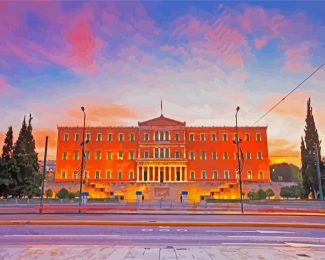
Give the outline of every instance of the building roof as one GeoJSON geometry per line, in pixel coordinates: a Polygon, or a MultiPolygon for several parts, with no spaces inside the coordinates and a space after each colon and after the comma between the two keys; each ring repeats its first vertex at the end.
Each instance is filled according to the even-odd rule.
{"type": "Polygon", "coordinates": [[[140,122],[138,122],[138,126],[185,126],[186,124],[186,122],[182,122],[172,119],[165,117],[161,114],[160,117],[154,118],[146,121],[140,122]]]}

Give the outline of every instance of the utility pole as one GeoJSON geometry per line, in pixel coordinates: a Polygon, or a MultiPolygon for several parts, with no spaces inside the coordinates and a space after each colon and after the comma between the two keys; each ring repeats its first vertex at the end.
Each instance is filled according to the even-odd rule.
{"type": "Polygon", "coordinates": [[[322,187],[321,178],[320,168],[319,159],[319,153],[318,144],[317,146],[316,142],[314,146],[315,152],[316,167],[318,180],[319,186],[319,190],[320,200],[322,201],[324,200],[322,187]]]}
{"type": "Polygon", "coordinates": [[[44,188],[44,184],[46,171],[47,153],[48,141],[48,136],[46,136],[45,147],[44,157],[43,168],[43,172],[41,180],[41,188],[40,205],[40,213],[42,213],[43,203],[44,188]]]}
{"type": "Polygon", "coordinates": [[[240,159],[240,150],[239,145],[240,141],[238,133],[238,129],[237,116],[238,112],[240,109],[239,105],[236,109],[236,116],[235,114],[236,122],[236,137],[234,141],[236,145],[237,149],[237,159],[236,157],[238,164],[238,172],[239,176],[240,194],[241,211],[242,215],[244,213],[243,206],[242,186],[241,170],[240,159]]]}
{"type": "Polygon", "coordinates": [[[81,205],[82,187],[83,178],[84,168],[84,157],[85,151],[84,153],[85,143],[85,124],[86,116],[85,109],[82,105],[81,109],[84,115],[83,125],[82,140],[82,148],[81,161],[81,165],[80,182],[80,186],[79,203],[79,215],[81,212],[81,205]]]}

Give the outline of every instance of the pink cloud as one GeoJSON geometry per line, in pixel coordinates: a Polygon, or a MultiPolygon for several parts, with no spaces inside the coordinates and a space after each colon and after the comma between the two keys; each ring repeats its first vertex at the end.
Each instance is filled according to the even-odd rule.
{"type": "Polygon", "coordinates": [[[15,92],[14,86],[13,88],[9,83],[8,83],[4,77],[0,75],[0,95],[1,95],[5,93],[11,92],[15,92]]]}
{"type": "Polygon", "coordinates": [[[263,36],[259,38],[256,38],[254,41],[255,48],[258,50],[266,46],[268,42],[267,37],[265,36],[263,36]]]}

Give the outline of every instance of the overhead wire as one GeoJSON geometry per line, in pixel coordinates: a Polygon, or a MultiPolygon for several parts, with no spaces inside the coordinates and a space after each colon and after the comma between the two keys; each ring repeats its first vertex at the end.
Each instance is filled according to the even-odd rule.
{"type": "Polygon", "coordinates": [[[253,125],[256,125],[259,121],[265,117],[275,108],[281,103],[296,90],[301,86],[310,78],[322,68],[325,64],[325,63],[323,63],[315,70],[305,79],[298,85],[293,89],[285,96],[279,101],[274,105],[264,114],[256,121],[255,121],[253,125]]]}

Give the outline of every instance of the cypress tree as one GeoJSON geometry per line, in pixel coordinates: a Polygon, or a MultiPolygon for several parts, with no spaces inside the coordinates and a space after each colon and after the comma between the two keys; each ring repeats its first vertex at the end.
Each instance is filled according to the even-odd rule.
{"type": "Polygon", "coordinates": [[[35,151],[35,143],[34,139],[32,135],[32,129],[31,122],[32,118],[30,115],[29,123],[27,127],[25,116],[24,118],[20,132],[14,148],[13,157],[16,161],[17,168],[17,172],[13,176],[16,182],[14,193],[14,195],[19,197],[24,196],[32,197],[36,194],[37,190],[37,185],[36,181],[38,178],[38,167],[37,154],[35,151]]]}
{"type": "Polygon", "coordinates": [[[13,152],[13,133],[12,126],[10,126],[6,135],[4,142],[3,150],[2,154],[2,158],[7,161],[12,158],[13,152]]]}
{"type": "Polygon", "coordinates": [[[304,130],[305,134],[305,139],[302,138],[301,147],[302,172],[303,184],[303,195],[306,199],[311,192],[313,199],[317,198],[317,195],[319,191],[318,181],[317,174],[315,159],[315,144],[317,144],[319,151],[318,150],[319,158],[316,159],[321,163],[321,148],[320,146],[321,142],[319,139],[318,132],[315,123],[310,102],[310,97],[307,102],[307,108],[306,125],[304,130]]]}

